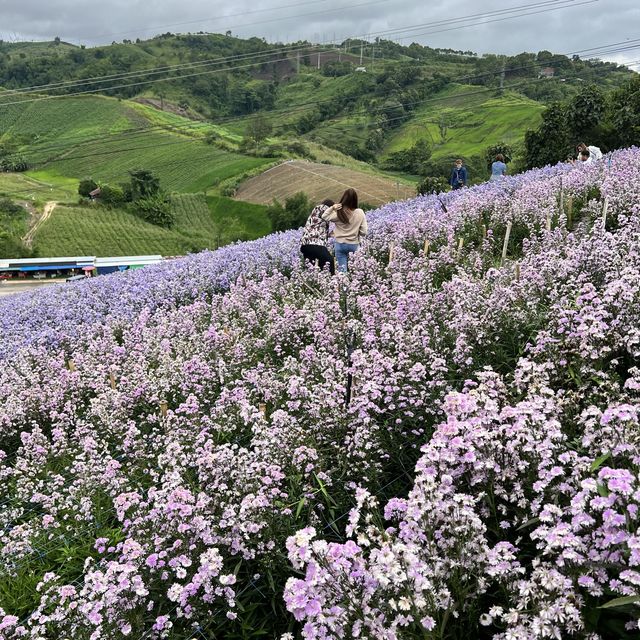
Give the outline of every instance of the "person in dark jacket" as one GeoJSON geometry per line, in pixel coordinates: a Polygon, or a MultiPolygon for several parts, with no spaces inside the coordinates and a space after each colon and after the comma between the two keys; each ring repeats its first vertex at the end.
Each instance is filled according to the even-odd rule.
{"type": "Polygon", "coordinates": [[[466,167],[463,166],[463,161],[459,159],[455,161],[455,166],[452,171],[449,183],[454,190],[456,190],[466,186],[468,177],[466,167]]]}

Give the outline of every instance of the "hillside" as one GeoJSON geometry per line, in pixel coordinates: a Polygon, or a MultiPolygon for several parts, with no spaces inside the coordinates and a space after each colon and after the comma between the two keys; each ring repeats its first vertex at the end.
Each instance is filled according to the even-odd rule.
{"type": "Polygon", "coordinates": [[[488,95],[472,85],[456,85],[448,88],[434,97],[434,101],[417,108],[411,118],[394,132],[384,150],[385,154],[396,152],[411,146],[420,139],[426,138],[433,144],[433,156],[435,160],[463,157],[482,156],[485,150],[498,140],[513,146],[521,143],[527,130],[538,126],[544,106],[513,91],[506,92],[502,95],[488,95]]]}
{"type": "Polygon", "coordinates": [[[300,191],[307,193],[312,201],[319,202],[326,198],[339,199],[343,191],[349,187],[354,188],[359,194],[361,201],[378,206],[396,199],[405,199],[415,195],[415,188],[392,178],[342,167],[297,160],[283,163],[243,182],[238,189],[235,197],[239,200],[268,205],[275,200],[280,202],[300,191]]]}
{"type": "MultiPolygon", "coordinates": [[[[424,104],[433,107],[439,92],[460,83],[493,90],[499,86],[503,70],[505,88],[545,104],[577,95],[584,83],[595,82],[606,89],[618,87],[632,76],[628,69],[596,59],[582,60],[548,52],[524,53],[514,56],[478,56],[470,52],[441,51],[415,44],[407,47],[383,40],[373,43],[348,39],[340,46],[321,46],[303,42],[293,45],[271,44],[257,38],[247,40],[215,34],[165,34],[154,39],[87,49],[33,42],[17,55],[12,47],[0,46],[0,87],[20,91],[21,87],[67,82],[63,86],[50,88],[51,95],[79,92],[98,92],[164,107],[167,111],[216,122],[241,137],[247,129],[247,116],[262,114],[269,119],[277,135],[288,137],[306,134],[357,158],[373,161],[379,148],[366,143],[373,129],[380,128],[380,120],[390,120],[383,147],[395,130],[392,113],[409,117],[424,104]],[[538,78],[542,67],[554,69],[554,78],[538,78]],[[366,73],[355,73],[361,50],[366,73]],[[38,54],[43,50],[57,53],[45,56],[38,54]]],[[[33,99],[33,93],[12,93],[10,102],[33,99]]]]}
{"type": "Polygon", "coordinates": [[[254,239],[270,233],[271,225],[266,215],[265,208],[247,203],[237,203],[227,198],[197,194],[173,195],[170,202],[177,221],[170,230],[150,223],[125,210],[99,207],[58,206],[36,233],[34,247],[39,254],[45,256],[89,255],[106,256],[133,255],[182,255],[207,249],[214,249],[234,241],[254,239]]]}
{"type": "Polygon", "coordinates": [[[102,637],[233,638],[430,638],[637,638],[640,592],[637,577],[640,480],[638,330],[640,320],[640,150],[619,150],[602,165],[547,167],[462,191],[422,197],[369,212],[370,237],[339,276],[300,265],[296,230],[145,268],[0,300],[0,471],[9,481],[0,484],[0,623],[5,640],[102,637]]]}

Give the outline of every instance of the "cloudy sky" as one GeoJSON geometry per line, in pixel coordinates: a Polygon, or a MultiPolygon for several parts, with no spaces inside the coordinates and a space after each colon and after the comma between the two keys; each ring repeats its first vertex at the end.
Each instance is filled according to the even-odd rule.
{"type": "Polygon", "coordinates": [[[546,49],[555,53],[596,52],[601,58],[628,63],[640,63],[640,0],[355,0],[348,2],[341,0],[190,0],[17,0],[0,0],[0,37],[6,40],[49,39],[58,36],[67,41],[89,45],[109,43],[114,40],[146,38],[162,32],[230,31],[239,37],[258,36],[271,41],[289,42],[304,38],[316,42],[325,42],[372,34],[407,44],[414,41],[436,47],[509,54],[546,49]]]}

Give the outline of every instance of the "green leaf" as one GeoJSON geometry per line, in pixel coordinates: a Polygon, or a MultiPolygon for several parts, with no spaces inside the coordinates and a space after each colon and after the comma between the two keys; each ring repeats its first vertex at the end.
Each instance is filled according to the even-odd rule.
{"type": "Polygon", "coordinates": [[[519,531],[537,523],[541,521],[539,517],[535,517],[530,519],[518,527],[516,530],[519,531]]]}
{"type": "Polygon", "coordinates": [[[611,494],[610,493],[607,487],[599,483],[598,482],[597,487],[598,492],[601,497],[607,497],[611,494]]]}
{"type": "Polygon", "coordinates": [[[598,608],[605,609],[619,607],[637,603],[640,602],[640,596],[636,595],[634,596],[626,596],[613,599],[598,608]]]}
{"type": "Polygon", "coordinates": [[[594,472],[595,471],[601,467],[603,463],[611,457],[611,453],[606,453],[595,460],[592,464],[590,468],[590,472],[594,472]]]}
{"type": "Polygon", "coordinates": [[[302,510],[306,502],[306,500],[303,496],[298,503],[295,516],[297,518],[299,517],[302,510]]]}

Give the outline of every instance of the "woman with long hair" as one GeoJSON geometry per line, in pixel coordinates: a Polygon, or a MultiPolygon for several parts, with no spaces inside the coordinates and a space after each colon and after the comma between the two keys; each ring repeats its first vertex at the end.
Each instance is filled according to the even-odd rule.
{"type": "Polygon", "coordinates": [[[348,256],[358,250],[361,238],[367,235],[368,229],[366,217],[363,210],[358,207],[358,195],[354,189],[348,188],[343,194],[339,202],[328,208],[322,215],[324,219],[335,223],[334,235],[335,241],[335,255],[338,265],[338,270],[342,272],[348,272],[348,256]]]}
{"type": "Polygon", "coordinates": [[[328,248],[329,228],[329,222],[321,216],[334,204],[333,200],[326,199],[314,208],[308,218],[301,239],[301,244],[300,249],[305,259],[313,264],[317,264],[322,269],[328,264],[332,275],[335,271],[333,258],[328,248]]]}

